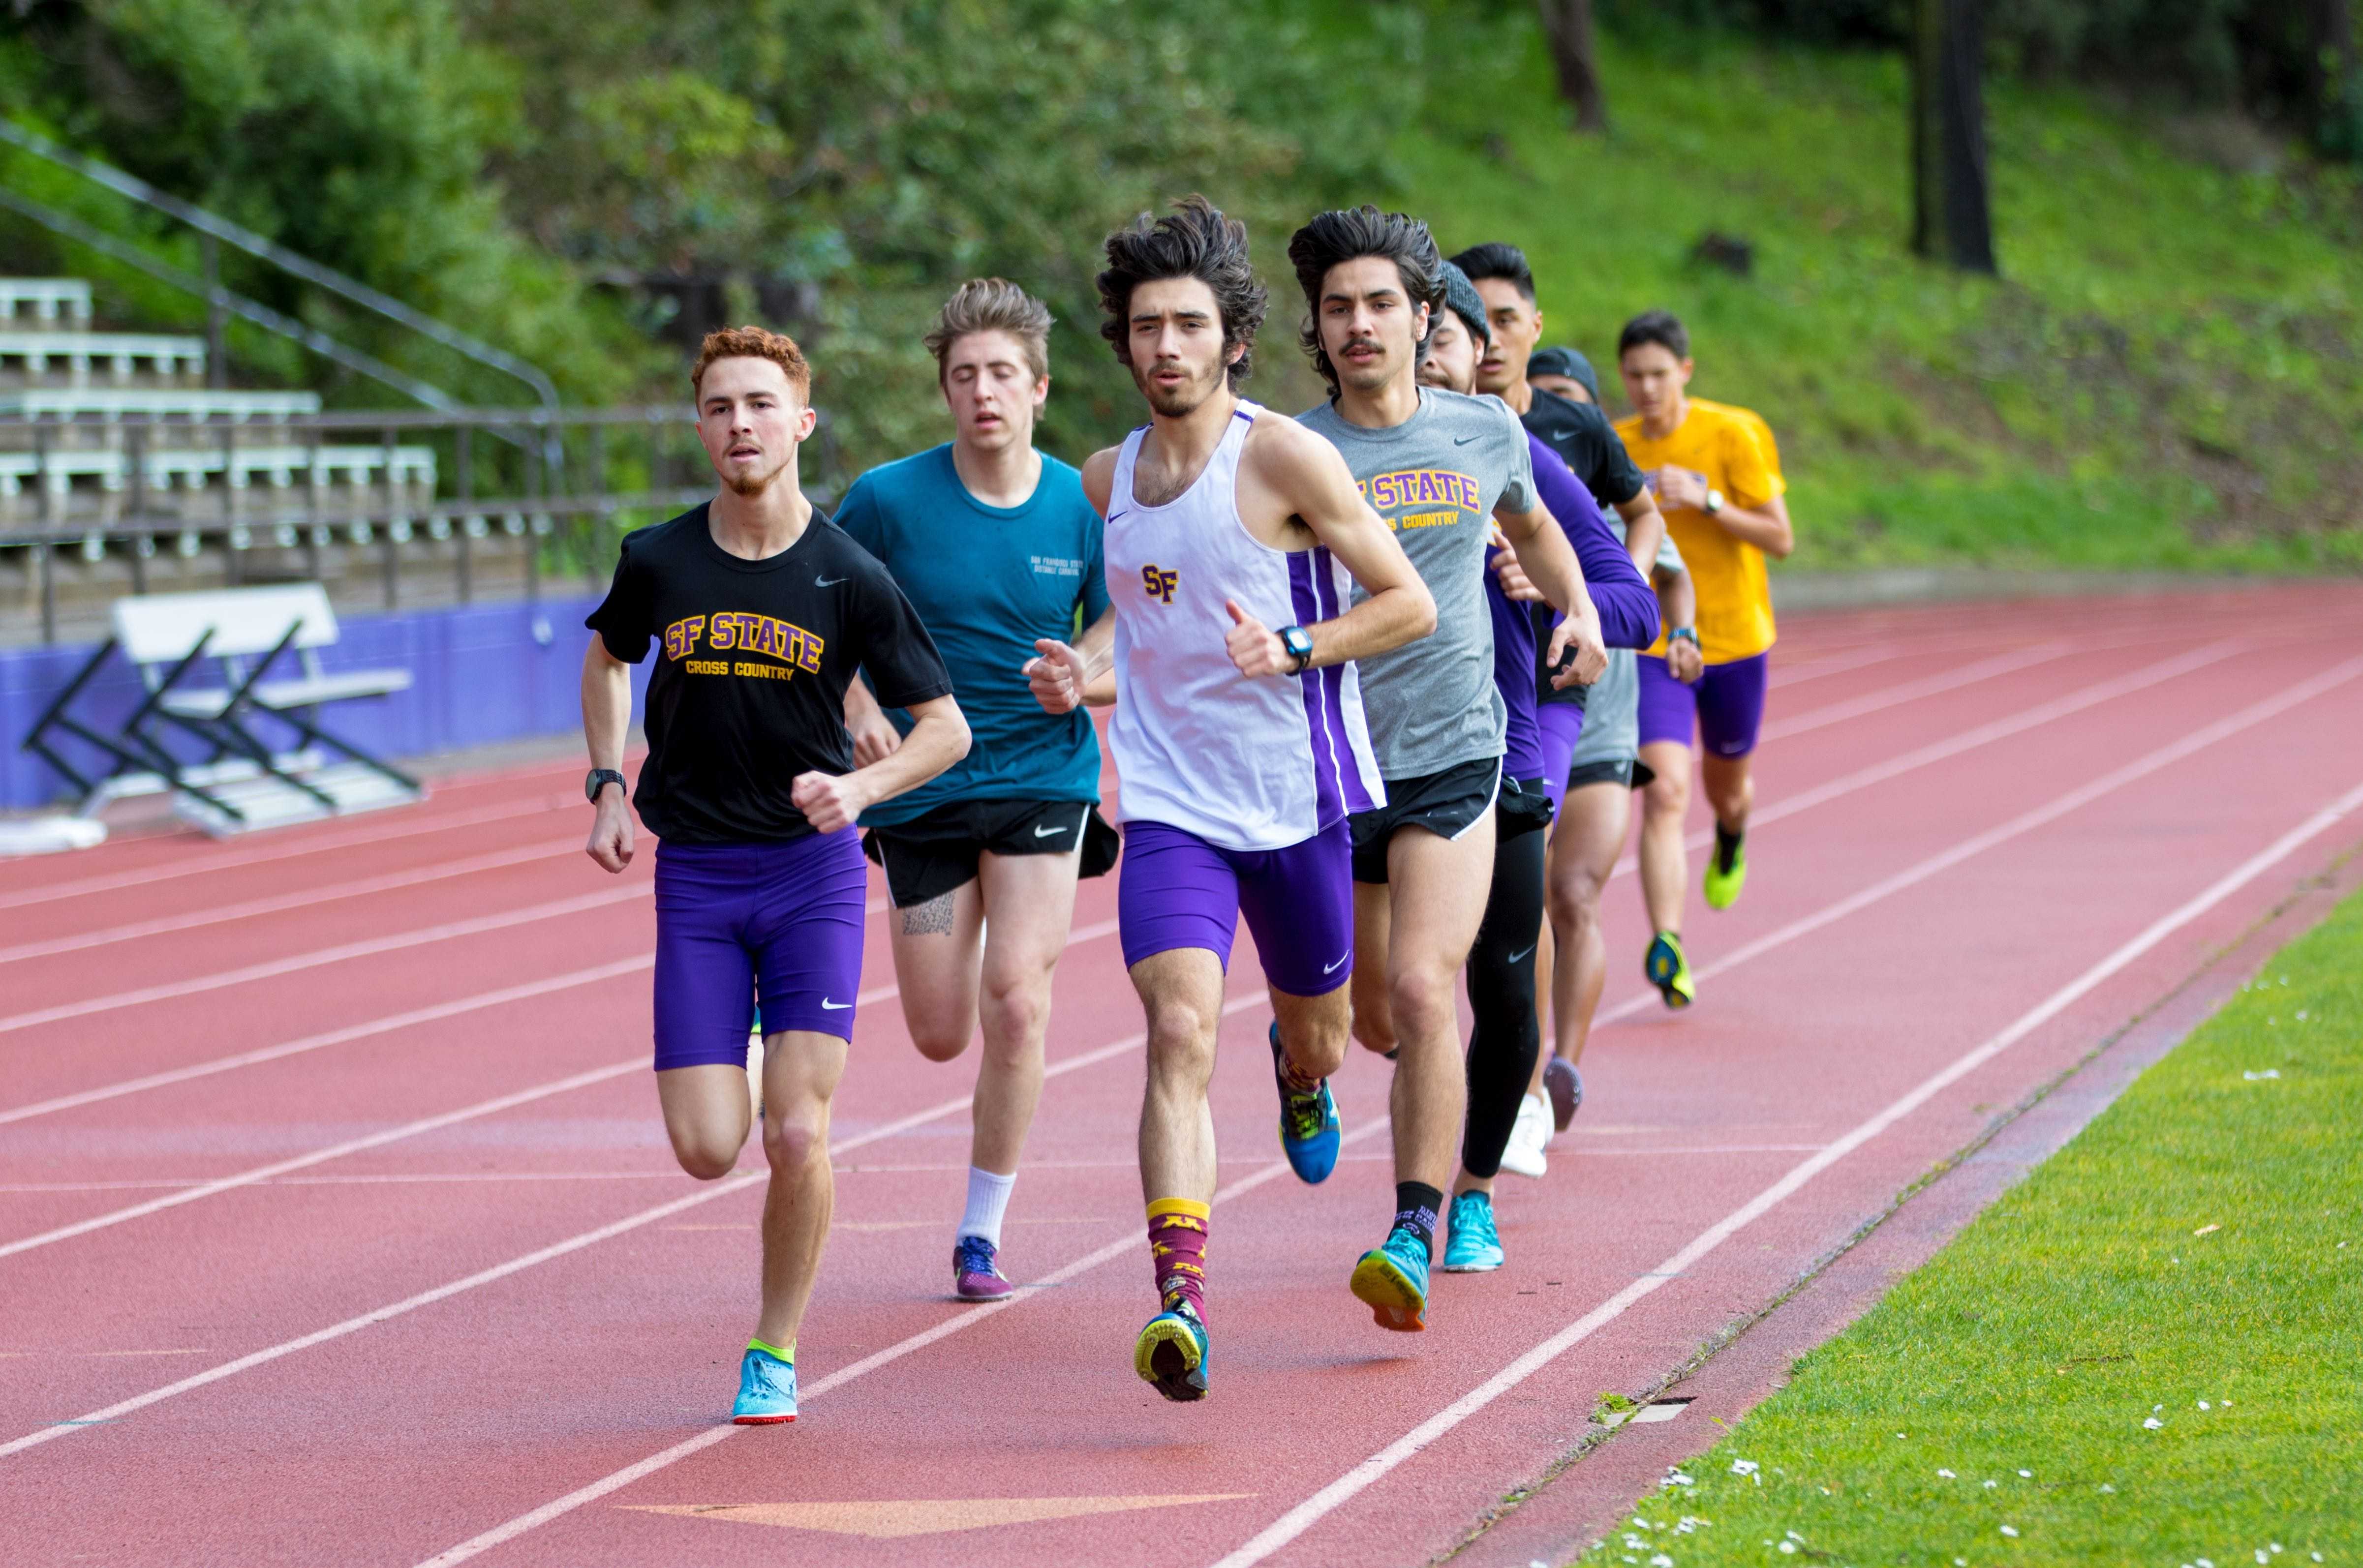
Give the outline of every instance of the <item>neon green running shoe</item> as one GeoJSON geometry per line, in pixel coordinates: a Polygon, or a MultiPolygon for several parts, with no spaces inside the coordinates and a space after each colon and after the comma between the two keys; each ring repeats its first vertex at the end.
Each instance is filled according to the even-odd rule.
{"type": "Polygon", "coordinates": [[[1714,849],[1708,858],[1703,881],[1704,900],[1712,910],[1722,911],[1732,907],[1740,896],[1747,876],[1745,835],[1727,836],[1718,826],[1714,849]]]}
{"type": "Polygon", "coordinates": [[[1645,955],[1645,976],[1659,991],[1667,1008],[1679,1010],[1695,1000],[1695,983],[1679,936],[1672,933],[1659,933],[1654,937],[1645,955]]]}

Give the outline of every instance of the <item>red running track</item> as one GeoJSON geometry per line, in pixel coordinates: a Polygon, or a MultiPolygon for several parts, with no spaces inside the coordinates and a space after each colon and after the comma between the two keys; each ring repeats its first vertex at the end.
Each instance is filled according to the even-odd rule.
{"type": "Polygon", "coordinates": [[[756,1171],[700,1187],[671,1168],[647,1081],[646,866],[614,884],[581,861],[571,766],[449,781],[420,809],[224,845],[158,837],[5,868],[0,904],[0,1444],[12,1562],[429,1563],[1270,1563],[1504,1562],[1510,1536],[1470,1535],[1503,1495],[1545,1473],[1582,1434],[1598,1392],[1649,1388],[1728,1325],[1748,1319],[1907,1187],[2363,838],[2363,593],[2324,586],[2209,596],[1898,610],[1792,619],[1776,656],[1749,893],[1736,911],[1690,917],[1701,1004],[1668,1016],[1637,979],[1643,923],[1629,877],[1611,890],[1614,976],[1586,1073],[1591,1099],[1540,1182],[1503,1182],[1503,1271],[1437,1279],[1428,1333],[1385,1334],[1345,1291],[1346,1273],[1390,1213],[1382,1065],[1358,1053],[1337,1085],[1351,1144],[1330,1183],[1307,1190],[1278,1164],[1258,972],[1243,952],[1215,1093],[1226,1183],[1212,1230],[1213,1397],[1170,1407],[1131,1376],[1130,1338],[1151,1308],[1133,1158],[1139,1019],[1111,933],[1114,882],[1086,884],[1057,993],[1050,1079],[1006,1231],[1005,1263],[1029,1288],[997,1309],[946,1299],[973,1068],[923,1064],[903,1032],[883,941],[873,941],[853,1065],[839,1102],[838,1229],[802,1347],[805,1417],[787,1430],[720,1426],[752,1308],[756,1171]]]}

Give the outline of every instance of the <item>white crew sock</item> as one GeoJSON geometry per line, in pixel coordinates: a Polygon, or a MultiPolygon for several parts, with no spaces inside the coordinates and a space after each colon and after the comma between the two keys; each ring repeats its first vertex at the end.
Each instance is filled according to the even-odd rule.
{"type": "Polygon", "coordinates": [[[974,1167],[970,1167],[966,1209],[958,1236],[979,1236],[998,1247],[1003,1219],[1015,1180],[1015,1175],[997,1175],[974,1167]]]}

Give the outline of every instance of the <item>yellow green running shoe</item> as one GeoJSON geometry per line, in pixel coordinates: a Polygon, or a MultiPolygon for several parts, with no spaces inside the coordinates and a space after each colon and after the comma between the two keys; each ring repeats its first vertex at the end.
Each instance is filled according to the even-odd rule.
{"type": "Polygon", "coordinates": [[[1655,936],[1645,955],[1645,976],[1660,992],[1666,1007],[1675,1010],[1685,1008],[1695,999],[1695,984],[1678,933],[1661,932],[1655,936]]]}
{"type": "Polygon", "coordinates": [[[1743,889],[1747,874],[1745,834],[1727,835],[1718,824],[1714,848],[1708,859],[1703,880],[1704,899],[1710,908],[1718,911],[1726,910],[1736,903],[1743,889]]]}

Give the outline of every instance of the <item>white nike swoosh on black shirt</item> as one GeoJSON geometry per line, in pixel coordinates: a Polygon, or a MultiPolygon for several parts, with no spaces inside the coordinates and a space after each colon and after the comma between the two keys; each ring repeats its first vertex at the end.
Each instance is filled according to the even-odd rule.
{"type": "Polygon", "coordinates": [[[849,580],[844,579],[830,580],[820,578],[815,578],[815,586],[822,589],[841,584],[849,580]]]}

